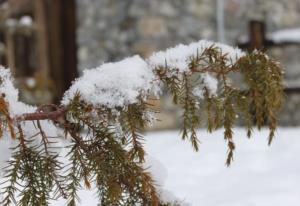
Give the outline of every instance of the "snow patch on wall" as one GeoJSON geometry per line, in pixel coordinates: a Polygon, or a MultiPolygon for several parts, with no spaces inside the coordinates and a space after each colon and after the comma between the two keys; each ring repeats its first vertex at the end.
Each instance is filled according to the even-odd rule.
{"type": "Polygon", "coordinates": [[[271,39],[276,43],[292,42],[299,43],[300,41],[300,28],[296,28],[292,29],[289,29],[281,30],[271,33],[267,35],[269,39],[271,39]]]}

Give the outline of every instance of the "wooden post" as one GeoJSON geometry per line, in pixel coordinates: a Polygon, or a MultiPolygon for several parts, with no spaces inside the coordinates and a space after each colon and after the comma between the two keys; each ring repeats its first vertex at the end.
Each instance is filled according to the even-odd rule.
{"type": "Polygon", "coordinates": [[[58,102],[64,93],[66,89],[68,89],[72,82],[78,75],[77,69],[76,46],[76,25],[75,4],[75,0],[35,0],[35,9],[37,25],[38,41],[40,49],[38,53],[40,56],[41,67],[45,72],[45,74],[51,76],[55,85],[56,94],[54,98],[55,102],[58,102]]]}
{"type": "Polygon", "coordinates": [[[49,75],[51,67],[50,64],[50,55],[49,36],[49,32],[47,27],[48,23],[47,18],[47,8],[46,1],[44,0],[34,0],[34,14],[36,25],[36,29],[37,35],[36,33],[37,40],[37,44],[38,64],[38,68],[41,72],[42,75],[46,77],[49,75]]]}
{"type": "MultiPolygon", "coordinates": [[[[0,54],[0,65],[7,67],[7,61],[6,63],[5,53],[1,53],[3,54],[0,54]]],[[[0,43],[3,44],[4,47],[6,47],[5,44],[5,37],[4,39],[5,34],[2,32],[0,32],[0,43]]],[[[6,50],[2,51],[5,52],[5,51],[6,50]]]]}
{"type": "MultiPolygon", "coordinates": [[[[254,49],[263,50],[264,50],[275,47],[283,47],[291,45],[296,45],[300,46],[300,43],[298,43],[291,41],[280,42],[278,43],[273,41],[273,39],[268,39],[266,36],[266,27],[264,22],[263,21],[251,20],[249,23],[249,37],[250,41],[244,42],[238,42],[238,46],[243,49],[248,49],[246,50],[253,51],[254,49]]],[[[285,87],[284,91],[287,93],[295,93],[300,92],[300,87],[298,86],[294,86],[290,87],[285,87]]]]}
{"type": "Polygon", "coordinates": [[[265,26],[264,22],[255,20],[253,20],[249,22],[250,41],[249,50],[251,51],[255,50],[253,49],[261,50],[264,48],[265,40],[266,40],[265,33],[265,26]]]}
{"type": "Polygon", "coordinates": [[[33,76],[34,74],[34,70],[31,60],[33,49],[34,51],[33,44],[33,40],[31,36],[22,34],[18,34],[15,38],[16,45],[18,45],[18,47],[15,52],[15,58],[16,62],[15,62],[17,70],[17,76],[28,77],[33,76]]]}
{"type": "Polygon", "coordinates": [[[6,56],[8,64],[8,66],[10,69],[13,76],[15,76],[17,72],[16,66],[15,55],[15,47],[14,34],[12,32],[8,31],[7,31],[5,35],[6,45],[6,56]]]}
{"type": "MultiPolygon", "coordinates": [[[[33,15],[35,24],[35,33],[34,37],[36,38],[37,68],[35,68],[40,78],[52,80],[54,83],[56,94],[54,94],[54,101],[58,102],[63,94],[69,87],[78,74],[77,70],[76,33],[76,29],[75,0],[7,0],[9,4],[9,8],[5,17],[10,18],[14,17],[18,18],[24,15],[33,15]]],[[[29,59],[30,57],[24,50],[32,45],[26,45],[28,39],[18,36],[17,37],[12,33],[8,31],[5,34],[5,40],[7,53],[6,55],[9,67],[11,68],[13,74],[28,75],[31,71],[29,59]],[[21,47],[16,48],[16,40],[20,42],[21,47]],[[18,66],[22,66],[22,68],[17,68],[18,66]]],[[[0,0],[0,4],[4,0],[0,0]]]]}
{"type": "Polygon", "coordinates": [[[68,89],[70,87],[72,80],[73,82],[76,77],[78,77],[77,59],[76,26],[77,28],[76,19],[76,0],[70,0],[66,1],[61,1],[63,5],[62,6],[63,10],[62,11],[62,17],[63,21],[62,28],[62,42],[64,50],[64,61],[62,70],[65,78],[64,85],[64,90],[68,89]]]}
{"type": "Polygon", "coordinates": [[[64,92],[68,89],[72,82],[78,75],[77,69],[76,34],[76,25],[75,4],[75,0],[61,1],[63,0],[48,0],[49,10],[49,24],[51,52],[51,75],[55,81],[57,92],[57,101],[60,99],[64,92]]]}
{"type": "Polygon", "coordinates": [[[23,15],[27,15],[32,13],[33,4],[33,0],[6,0],[9,4],[9,8],[7,16],[10,17],[19,17],[23,15]]]}

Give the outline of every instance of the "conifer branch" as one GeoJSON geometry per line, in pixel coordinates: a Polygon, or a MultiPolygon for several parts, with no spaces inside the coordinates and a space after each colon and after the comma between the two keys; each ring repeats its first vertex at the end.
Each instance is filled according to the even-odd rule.
{"type": "Polygon", "coordinates": [[[255,126],[259,129],[265,126],[269,127],[268,143],[271,144],[277,127],[277,115],[283,103],[282,69],[278,63],[259,51],[248,54],[243,53],[223,45],[201,41],[195,45],[183,46],[155,54],[146,61],[137,56],[112,64],[105,64],[99,69],[88,71],[72,85],[63,98],[62,105],[42,105],[34,112],[11,116],[12,110],[19,106],[26,111],[34,111],[32,108],[18,101],[17,91],[13,86],[9,72],[0,67],[0,138],[5,135],[9,136],[18,143],[6,168],[5,185],[1,194],[4,198],[0,204],[7,206],[12,204],[23,205],[48,205],[52,194],[66,198],[68,206],[75,206],[79,200],[78,191],[84,185],[87,190],[94,187],[98,190],[99,202],[103,205],[112,205],[121,206],[126,205],[177,206],[160,201],[156,186],[149,172],[143,168],[145,153],[143,145],[144,138],[141,133],[151,119],[147,100],[154,94],[159,93],[159,86],[164,86],[173,98],[173,103],[183,110],[182,121],[182,138],[190,141],[193,147],[197,152],[199,141],[196,130],[201,126],[206,126],[209,132],[224,128],[224,138],[228,147],[227,166],[232,163],[235,146],[233,139],[233,128],[237,118],[244,120],[248,137],[250,137],[255,126]],[[67,158],[69,162],[66,171],[59,160],[59,151],[52,151],[52,142],[48,132],[57,126],[65,130],[65,136],[72,141],[65,147],[68,151],[67,158]],[[243,78],[246,88],[236,88],[230,81],[231,73],[241,73],[243,78]],[[133,69],[129,76],[125,69],[133,69]],[[28,131],[32,123],[37,126],[28,131]],[[16,197],[19,190],[20,195],[16,197]]]}

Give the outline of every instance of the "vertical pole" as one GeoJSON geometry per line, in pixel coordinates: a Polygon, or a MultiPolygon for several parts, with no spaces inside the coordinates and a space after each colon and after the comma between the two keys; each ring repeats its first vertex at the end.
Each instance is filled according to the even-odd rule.
{"type": "Polygon", "coordinates": [[[59,101],[61,97],[71,84],[72,81],[78,76],[77,67],[76,37],[76,25],[75,4],[75,0],[69,0],[65,1],[59,0],[49,0],[49,8],[51,16],[49,24],[51,39],[50,37],[51,47],[51,58],[52,66],[51,75],[55,81],[57,92],[56,101],[59,101]]]}
{"type": "Polygon", "coordinates": [[[263,49],[266,38],[265,35],[265,26],[264,22],[255,20],[251,20],[249,23],[250,41],[249,50],[252,51],[256,49],[259,50],[263,49]]]}
{"type": "Polygon", "coordinates": [[[218,41],[222,43],[225,43],[226,39],[225,41],[225,26],[224,19],[225,21],[224,8],[224,0],[217,0],[217,27],[218,41]]]}
{"type": "Polygon", "coordinates": [[[64,48],[64,54],[66,54],[64,57],[64,77],[65,75],[64,88],[65,90],[69,88],[72,82],[77,76],[78,78],[77,57],[77,53],[76,32],[76,1],[74,0],[69,0],[67,1],[62,1],[63,5],[63,9],[62,16],[63,14],[64,23],[62,26],[62,40],[64,48]]]}
{"type": "Polygon", "coordinates": [[[14,35],[11,30],[10,32],[9,30],[5,33],[6,47],[6,56],[9,69],[10,69],[13,76],[16,76],[17,72],[15,57],[15,46],[14,35]]]}
{"type": "Polygon", "coordinates": [[[34,13],[36,25],[37,41],[37,53],[39,62],[38,63],[38,68],[41,73],[44,77],[48,77],[51,69],[50,60],[50,53],[49,36],[49,32],[47,27],[48,23],[47,18],[47,8],[46,1],[44,0],[34,0],[34,13]]]}
{"type": "Polygon", "coordinates": [[[15,52],[15,58],[16,62],[15,63],[18,70],[18,75],[23,76],[21,77],[25,76],[28,77],[33,75],[34,71],[34,70],[32,67],[30,60],[32,49],[32,38],[29,36],[22,34],[17,34],[15,38],[16,45],[18,45],[18,49],[15,52]]]}
{"type": "Polygon", "coordinates": [[[5,47],[6,47],[4,43],[5,42],[4,37],[4,33],[0,31],[0,65],[5,66],[7,66],[5,60],[5,47]]]}
{"type": "Polygon", "coordinates": [[[46,76],[51,77],[55,85],[56,92],[54,95],[54,101],[59,102],[66,89],[68,89],[72,81],[77,77],[76,38],[76,28],[75,0],[35,0],[35,11],[37,24],[38,48],[38,54],[41,55],[40,60],[41,68],[46,76]]]}

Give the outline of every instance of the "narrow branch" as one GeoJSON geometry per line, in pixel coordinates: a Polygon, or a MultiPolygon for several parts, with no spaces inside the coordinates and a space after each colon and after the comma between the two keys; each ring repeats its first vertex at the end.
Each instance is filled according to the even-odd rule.
{"type": "Polygon", "coordinates": [[[60,108],[54,111],[39,111],[31,113],[25,113],[21,115],[16,117],[15,120],[20,122],[21,121],[27,121],[44,120],[51,120],[55,121],[59,119],[60,117],[64,117],[66,112],[66,108],[60,108]]]}
{"type": "Polygon", "coordinates": [[[48,156],[50,156],[50,154],[49,154],[47,145],[49,142],[47,137],[44,131],[43,130],[39,120],[37,122],[37,126],[40,132],[40,134],[42,138],[42,143],[43,141],[45,151],[48,156]]]}
{"type": "Polygon", "coordinates": [[[25,148],[25,144],[23,131],[20,124],[17,125],[17,126],[20,136],[20,144],[21,144],[23,148],[25,148]]]}

